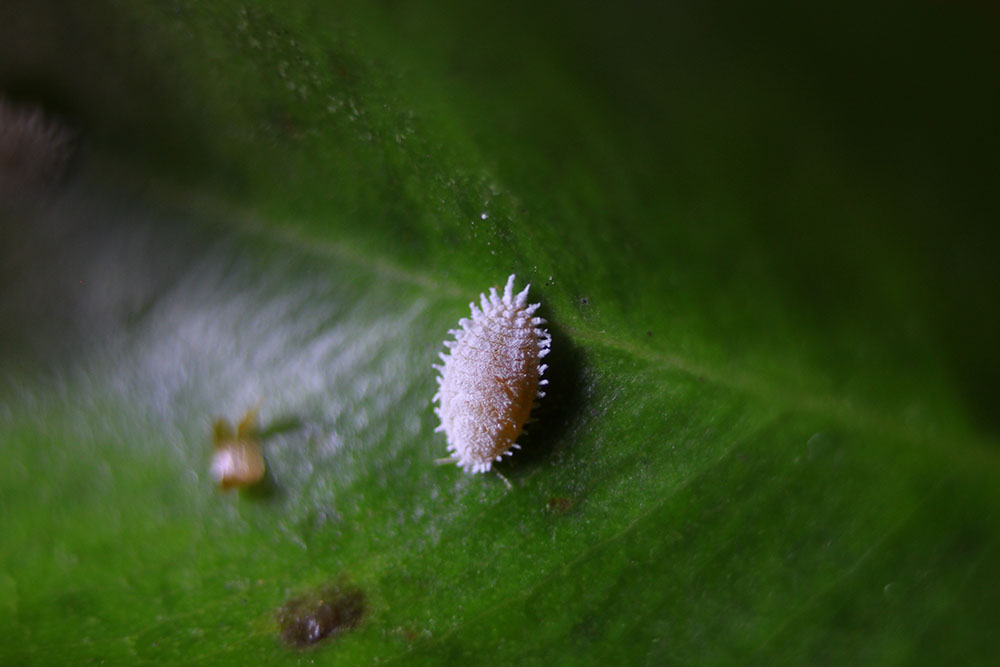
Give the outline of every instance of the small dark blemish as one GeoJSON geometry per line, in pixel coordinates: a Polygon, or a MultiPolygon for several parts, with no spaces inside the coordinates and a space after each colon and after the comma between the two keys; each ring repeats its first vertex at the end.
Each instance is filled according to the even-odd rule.
{"type": "Polygon", "coordinates": [[[296,649],[305,649],[329,637],[338,635],[357,626],[366,612],[365,596],[360,588],[328,585],[307,594],[290,599],[279,608],[276,614],[280,637],[287,646],[296,649]]]}
{"type": "Polygon", "coordinates": [[[651,330],[647,330],[646,333],[647,337],[651,337],[653,333],[651,330]]]}
{"type": "Polygon", "coordinates": [[[590,300],[586,297],[582,297],[580,300],[580,304],[583,305],[588,305],[589,301],[590,300]]]}
{"type": "Polygon", "coordinates": [[[551,497],[547,503],[547,508],[551,511],[559,514],[563,514],[573,507],[573,501],[571,498],[563,497],[551,497]]]}

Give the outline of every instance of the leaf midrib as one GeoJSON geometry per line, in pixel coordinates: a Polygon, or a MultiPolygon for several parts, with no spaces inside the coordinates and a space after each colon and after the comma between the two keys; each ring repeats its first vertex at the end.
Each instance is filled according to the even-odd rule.
{"type": "MultiPolygon", "coordinates": [[[[710,366],[639,345],[627,338],[606,336],[601,329],[560,323],[561,328],[575,339],[622,353],[662,370],[672,370],[734,392],[766,401],[773,405],[824,418],[842,424],[909,443],[939,450],[940,454],[950,456],[954,453],[949,447],[957,441],[962,443],[975,464],[991,466],[1000,473],[1000,457],[997,453],[998,443],[979,434],[949,432],[936,425],[926,425],[916,428],[877,411],[866,409],[844,397],[799,391],[789,392],[740,368],[710,366]]],[[[302,254],[333,259],[352,264],[391,280],[415,286],[462,301],[473,299],[462,286],[438,280],[426,273],[403,266],[387,258],[370,256],[350,243],[316,238],[302,231],[302,226],[292,219],[277,225],[270,224],[247,207],[235,206],[215,196],[158,184],[154,192],[189,204],[197,210],[209,212],[221,230],[261,237],[286,246],[302,254]]]]}

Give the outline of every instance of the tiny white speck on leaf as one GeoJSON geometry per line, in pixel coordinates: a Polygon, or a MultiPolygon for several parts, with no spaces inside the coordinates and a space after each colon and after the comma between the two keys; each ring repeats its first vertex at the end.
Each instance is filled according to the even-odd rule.
{"type": "Polygon", "coordinates": [[[480,297],[480,304],[470,303],[471,317],[459,320],[460,328],[451,330],[454,339],[444,342],[450,352],[440,354],[442,363],[433,367],[439,372],[435,411],[441,422],[436,430],[445,432],[450,459],[470,473],[490,471],[492,464],[519,447],[516,442],[529,418],[536,399],[545,396],[541,388],[549,382],[541,378],[548,366],[539,362],[550,352],[551,336],[542,326],[546,321],[533,315],[541,304],[527,304],[529,285],[514,295],[515,275],[510,275],[501,297],[494,286],[480,297]]]}

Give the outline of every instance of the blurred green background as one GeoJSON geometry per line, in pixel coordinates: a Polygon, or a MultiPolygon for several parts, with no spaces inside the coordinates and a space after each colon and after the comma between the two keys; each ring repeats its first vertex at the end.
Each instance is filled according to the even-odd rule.
{"type": "Polygon", "coordinates": [[[346,3],[241,1],[13,2],[0,5],[0,91],[9,102],[59,118],[80,136],[64,179],[23,189],[0,207],[0,660],[3,664],[304,662],[441,664],[994,663],[1000,576],[998,221],[998,11],[988,3],[843,3],[835,5],[692,3],[346,3]],[[430,406],[436,352],[471,300],[512,273],[528,283],[552,330],[551,387],[522,451],[499,467],[514,485],[432,463],[445,452],[430,406]],[[237,419],[259,401],[268,480],[255,490],[222,495],[208,476],[213,418],[237,419]],[[279,640],[282,603],[330,589],[348,591],[361,620],[304,652],[279,640]]]}

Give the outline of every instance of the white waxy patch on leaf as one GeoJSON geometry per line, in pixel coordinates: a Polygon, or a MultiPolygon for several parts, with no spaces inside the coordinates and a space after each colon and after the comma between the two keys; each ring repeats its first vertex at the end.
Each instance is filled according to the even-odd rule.
{"type": "Polygon", "coordinates": [[[450,353],[439,354],[443,363],[434,367],[439,373],[435,412],[442,422],[436,430],[445,432],[451,459],[468,472],[485,472],[504,455],[510,455],[537,399],[545,395],[540,388],[549,382],[541,378],[547,367],[539,361],[550,352],[551,336],[542,326],[546,321],[533,315],[541,304],[527,305],[528,285],[517,295],[513,293],[515,276],[510,275],[501,298],[495,286],[480,296],[480,306],[470,302],[471,318],[460,319],[460,329],[450,330],[455,340],[444,342],[450,353]]]}

